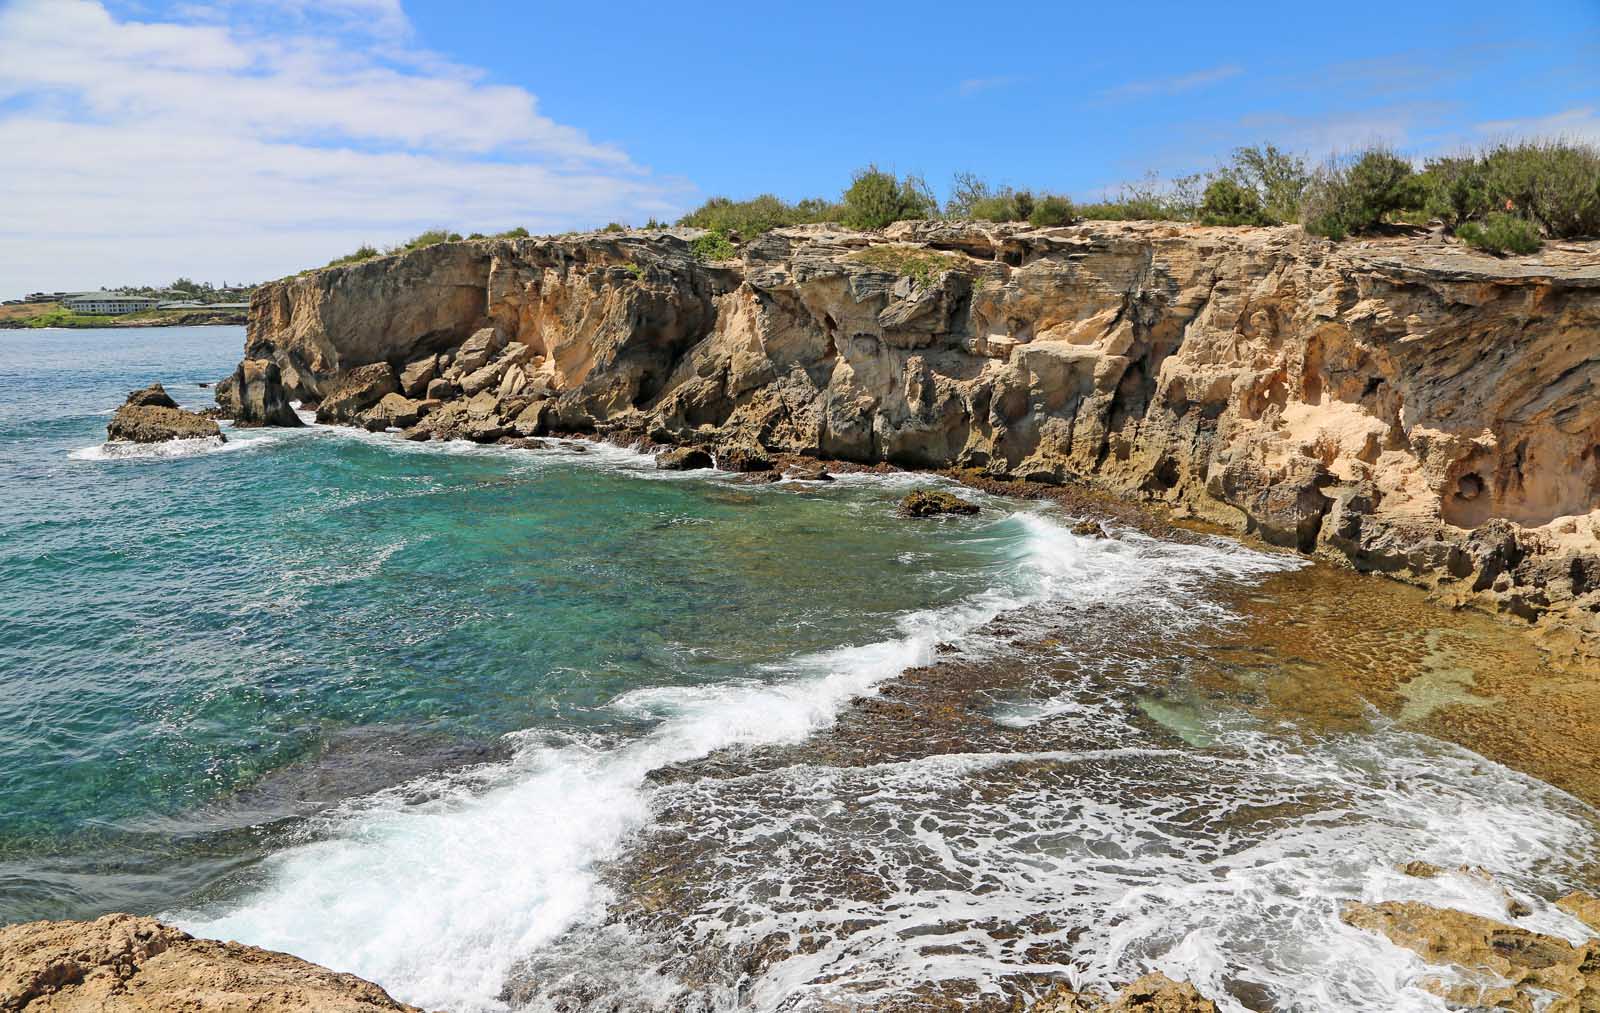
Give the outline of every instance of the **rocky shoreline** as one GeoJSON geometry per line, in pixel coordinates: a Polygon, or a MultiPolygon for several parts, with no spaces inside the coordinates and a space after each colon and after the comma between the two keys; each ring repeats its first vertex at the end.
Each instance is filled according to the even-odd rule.
{"type": "MultiPolygon", "coordinates": [[[[1600,243],[1560,243],[1538,257],[1509,261],[1476,254],[1425,231],[1336,246],[1289,228],[1211,228],[1144,223],[1092,223],[1069,227],[906,222],[874,234],[817,226],[777,230],[744,243],[734,260],[706,264],[693,254],[694,230],[451,243],[263,285],[253,299],[245,356],[258,372],[250,398],[271,389],[270,362],[287,398],[316,406],[319,421],[401,430],[409,439],[517,440],[558,431],[702,450],[729,468],[755,467],[777,455],[961,472],[1051,485],[1084,484],[1435,592],[1448,603],[1492,609],[1533,624],[1553,652],[1600,659],[1600,361],[1591,348],[1600,324],[1600,243]]],[[[230,384],[217,397],[244,422],[267,422],[234,401],[230,384]]]]}

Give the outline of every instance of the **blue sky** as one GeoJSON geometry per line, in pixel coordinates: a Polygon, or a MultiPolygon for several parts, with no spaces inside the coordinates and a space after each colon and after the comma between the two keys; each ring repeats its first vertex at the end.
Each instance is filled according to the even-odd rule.
{"type": "Polygon", "coordinates": [[[276,277],[369,243],[393,242],[426,227],[567,229],[677,215],[710,195],[836,196],[852,169],[870,161],[924,176],[941,192],[956,170],[1090,198],[1153,170],[1168,177],[1213,166],[1235,146],[1268,139],[1312,157],[1378,140],[1419,156],[1514,135],[1554,133],[1600,141],[1600,0],[1505,3],[1177,4],[702,4],[355,0],[0,0],[0,194],[0,295],[189,276],[216,281],[276,277]]]}

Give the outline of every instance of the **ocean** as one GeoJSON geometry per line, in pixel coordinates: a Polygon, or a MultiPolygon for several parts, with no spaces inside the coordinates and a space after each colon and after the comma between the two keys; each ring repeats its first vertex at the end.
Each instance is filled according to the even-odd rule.
{"type": "MultiPolygon", "coordinates": [[[[1436,1010],[1414,956],[1338,922],[1342,900],[1412,898],[1490,912],[1510,889],[1534,911],[1523,924],[1579,939],[1582,927],[1549,905],[1556,889],[1586,883],[1600,831],[1592,809],[1555,788],[1366,710],[1330,729],[1206,688],[1218,630],[1249,628],[1242,602],[1274,581],[1305,579],[1304,560],[1217,537],[1075,537],[1060,506],[962,492],[984,507],[977,517],[914,521],[896,515],[897,499],[928,477],[847,474],[830,483],[749,484],[724,474],[657,472],[648,456],[598,443],[559,440],[543,451],[406,441],[342,428],[226,431],[227,442],[107,447],[103,427],[129,391],[157,380],[185,407],[201,407],[240,356],[242,328],[0,332],[0,923],[126,911],[163,915],[194,932],[280,949],[375,980],[401,999],[436,1009],[840,1009],[926,988],[977,1009],[1050,979],[1110,985],[1154,966],[1196,982],[1226,1009],[1436,1010]],[[981,729],[913,749],[910,735],[870,745],[858,701],[952,663],[983,697],[981,729]],[[691,975],[687,953],[740,954],[772,938],[778,957],[691,975]],[[1411,859],[1488,868],[1501,886],[1463,875],[1415,881],[1395,869],[1411,859]],[[661,905],[638,901],[682,857],[661,905]]],[[[1282,659],[1265,652],[1229,672],[1275,679],[1282,659]]]]}

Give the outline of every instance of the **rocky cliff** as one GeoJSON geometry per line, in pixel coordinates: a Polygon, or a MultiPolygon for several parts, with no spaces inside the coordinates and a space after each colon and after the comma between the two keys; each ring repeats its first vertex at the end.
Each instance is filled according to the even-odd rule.
{"type": "Polygon", "coordinates": [[[917,222],[870,234],[817,225],[771,232],[741,246],[736,260],[704,264],[691,253],[692,230],[456,243],[291,278],[256,290],[245,357],[275,362],[292,397],[323,403],[323,418],[427,436],[489,440],[564,430],[646,435],[656,443],[699,444],[721,455],[767,451],[918,467],[972,469],[1036,482],[1087,482],[1286,545],[1518,614],[1552,632],[1552,644],[1591,653],[1600,635],[1600,243],[1560,243],[1531,258],[1498,260],[1424,233],[1333,245],[1290,228],[1226,229],[1144,223],[1095,223],[1063,228],[917,222]]]}

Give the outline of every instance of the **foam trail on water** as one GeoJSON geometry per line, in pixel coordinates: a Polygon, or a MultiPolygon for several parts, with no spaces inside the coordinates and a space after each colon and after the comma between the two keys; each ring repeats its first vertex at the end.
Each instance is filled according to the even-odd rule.
{"type": "Polygon", "coordinates": [[[706,688],[644,688],[622,696],[612,705],[621,712],[661,720],[650,733],[624,744],[529,742],[509,765],[468,777],[441,778],[381,794],[336,816],[329,838],[280,852],[266,860],[267,884],[224,914],[179,916],[189,931],[275,948],[377,981],[405,1000],[430,1008],[485,1010],[501,1008],[496,997],[512,964],[600,908],[605,898],[592,868],[650,816],[643,780],[650,770],[731,745],[796,741],[829,723],[848,701],[905,669],[932,659],[935,645],[973,630],[1003,612],[1048,598],[1109,599],[1141,589],[1171,588],[1221,570],[1247,575],[1299,564],[1225,545],[1177,546],[1141,538],[1120,542],[1080,539],[1044,516],[1019,513],[995,523],[997,537],[1010,535],[1021,547],[997,585],[952,607],[905,615],[892,639],[805,656],[742,683],[706,688]],[[430,801],[408,805],[421,793],[430,801]]]}

